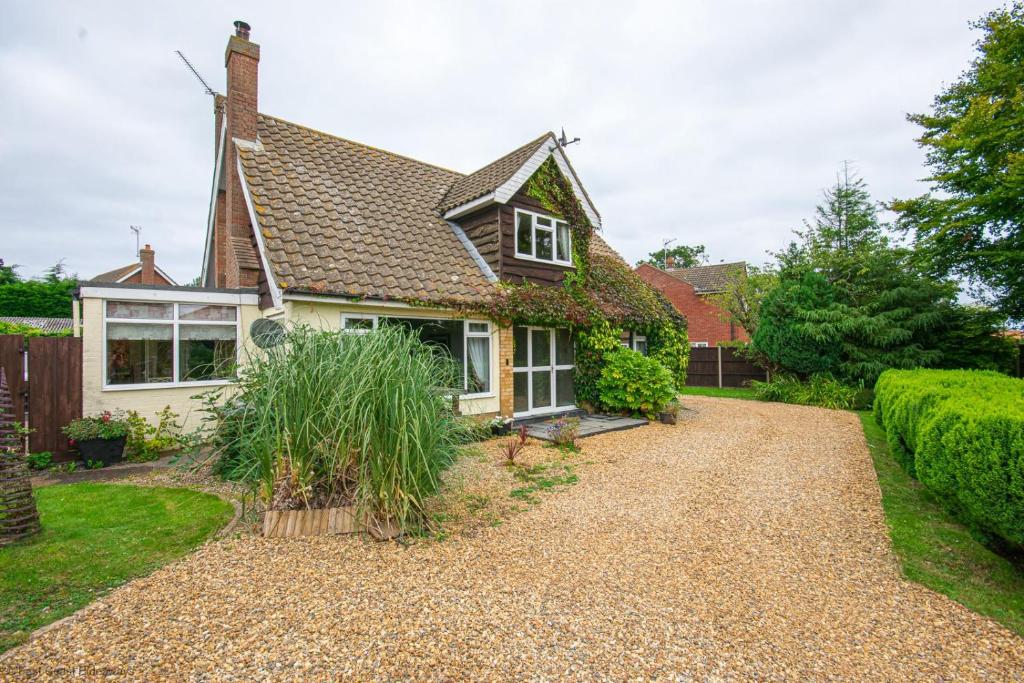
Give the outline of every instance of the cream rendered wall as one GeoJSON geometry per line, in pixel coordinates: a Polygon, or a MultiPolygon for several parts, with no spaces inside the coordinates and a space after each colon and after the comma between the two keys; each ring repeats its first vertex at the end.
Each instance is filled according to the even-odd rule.
{"type": "MultiPolygon", "coordinates": [[[[144,417],[152,421],[156,413],[168,405],[180,415],[179,419],[185,429],[192,429],[199,426],[202,416],[198,410],[202,402],[190,397],[219,387],[197,386],[163,387],[159,385],[143,389],[104,389],[102,385],[104,365],[103,334],[103,298],[82,298],[83,377],[83,415],[89,415],[108,410],[136,410],[144,417]]],[[[253,320],[262,316],[257,305],[240,305],[240,309],[243,344],[240,360],[244,364],[248,350],[248,330],[253,320]]],[[[131,299],[130,292],[126,291],[124,299],[131,299]]]]}
{"type": "MultiPolygon", "coordinates": [[[[466,317],[453,311],[445,309],[435,309],[397,304],[351,303],[339,303],[307,300],[286,300],[284,304],[286,313],[285,318],[291,322],[305,324],[322,329],[340,329],[342,313],[387,316],[412,317],[442,319],[462,319],[466,317]]],[[[460,399],[460,412],[467,415],[497,414],[500,409],[499,401],[500,389],[500,356],[498,326],[492,322],[491,327],[491,393],[485,397],[460,399]]],[[[479,318],[481,322],[487,318],[479,318]]],[[[473,321],[479,319],[470,317],[473,321]]]]}

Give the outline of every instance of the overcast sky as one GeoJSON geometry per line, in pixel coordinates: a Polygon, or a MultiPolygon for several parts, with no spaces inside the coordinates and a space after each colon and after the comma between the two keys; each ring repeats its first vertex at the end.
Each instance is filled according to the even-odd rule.
{"type": "Polygon", "coordinates": [[[182,283],[200,271],[213,163],[213,103],[173,53],[182,49],[217,91],[225,91],[224,50],[234,19],[247,20],[261,49],[259,104],[262,112],[467,173],[548,130],[561,128],[583,140],[567,150],[604,220],[604,237],[632,263],[667,240],[706,245],[712,260],[764,261],[766,250],[780,248],[813,208],[843,160],[853,161],[878,200],[921,193],[925,171],[906,113],[926,110],[937,92],[967,67],[976,37],[967,23],[998,6],[995,2],[923,0],[836,2],[477,2],[169,3],[4,1],[0,34],[0,257],[35,276],[60,258],[83,278],[134,261],[136,244],[128,226],[137,223],[157,251],[157,263],[182,283]]]}

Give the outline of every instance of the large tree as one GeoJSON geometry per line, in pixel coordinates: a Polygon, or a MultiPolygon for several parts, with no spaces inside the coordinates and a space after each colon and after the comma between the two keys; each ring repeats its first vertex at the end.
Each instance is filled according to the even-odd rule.
{"type": "Polygon", "coordinates": [[[721,311],[721,319],[726,322],[734,322],[745,330],[752,339],[758,328],[761,305],[765,298],[774,288],[778,281],[778,275],[773,265],[762,267],[747,265],[746,268],[736,268],[727,274],[723,290],[709,297],[721,311]]]}
{"type": "Polygon", "coordinates": [[[681,245],[671,248],[664,248],[649,253],[648,258],[637,262],[637,266],[646,263],[659,268],[666,268],[667,259],[671,257],[674,263],[674,267],[693,267],[705,264],[708,259],[704,245],[681,245]]]}
{"type": "Polygon", "coordinates": [[[41,279],[22,280],[14,270],[17,266],[4,266],[0,259],[0,316],[31,317],[72,317],[72,294],[77,285],[77,276],[67,274],[62,260],[47,270],[41,279]]]}
{"type": "Polygon", "coordinates": [[[1024,4],[1018,1],[1007,8],[996,10],[971,25],[984,33],[977,43],[978,55],[961,77],[935,98],[931,113],[908,115],[909,120],[925,129],[918,142],[926,151],[932,191],[916,198],[892,201],[890,207],[899,214],[897,226],[911,232],[935,273],[959,275],[982,287],[981,293],[1009,317],[1024,320],[1024,128],[1024,4]]]}

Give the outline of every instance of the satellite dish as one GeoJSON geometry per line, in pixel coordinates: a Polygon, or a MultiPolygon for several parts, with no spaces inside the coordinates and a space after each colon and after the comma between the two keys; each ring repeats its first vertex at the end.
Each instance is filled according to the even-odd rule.
{"type": "Polygon", "coordinates": [[[260,318],[253,321],[250,327],[250,336],[256,346],[262,349],[267,349],[275,347],[279,345],[284,341],[285,335],[285,330],[283,325],[279,321],[265,318],[260,318]]]}

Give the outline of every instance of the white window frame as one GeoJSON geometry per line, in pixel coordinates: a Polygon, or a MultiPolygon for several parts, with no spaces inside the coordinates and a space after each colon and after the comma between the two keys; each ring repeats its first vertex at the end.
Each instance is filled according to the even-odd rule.
{"type": "Polygon", "coordinates": [[[690,344],[691,348],[708,348],[710,344],[706,341],[698,341],[696,342],[691,342],[690,344]]]}
{"type": "Polygon", "coordinates": [[[557,371],[562,370],[575,370],[575,362],[569,365],[557,363],[556,347],[557,331],[564,328],[552,328],[537,326],[514,326],[523,327],[527,330],[527,348],[526,352],[527,366],[515,366],[513,361],[513,385],[512,389],[514,394],[514,380],[515,374],[527,374],[527,400],[528,410],[513,413],[513,417],[521,417],[566,412],[577,409],[574,400],[572,405],[562,406],[553,405],[557,403],[557,371]],[[533,389],[532,374],[537,371],[546,371],[550,373],[551,381],[551,406],[539,408],[532,408],[533,402],[533,389]],[[549,332],[550,346],[550,363],[546,366],[532,366],[533,332],[537,330],[549,332]]]}
{"type": "MultiPolygon", "coordinates": [[[[647,341],[647,337],[644,335],[640,335],[632,334],[632,350],[639,352],[638,346],[642,342],[646,348],[647,341]]],[[[643,355],[648,355],[648,353],[644,352],[643,355]]]]}
{"type": "Polygon", "coordinates": [[[378,315],[368,314],[344,313],[341,316],[341,331],[346,334],[365,334],[373,330],[377,329],[378,319],[378,315]],[[356,328],[347,329],[346,324],[348,320],[372,320],[371,329],[356,328]]]}
{"type": "MultiPolygon", "coordinates": [[[[460,399],[492,398],[496,396],[495,387],[494,336],[495,332],[493,326],[489,321],[480,319],[463,319],[463,351],[462,358],[463,382],[461,391],[466,392],[469,385],[468,380],[468,346],[467,339],[471,337],[489,339],[488,351],[489,379],[488,377],[489,390],[485,392],[467,393],[460,393],[460,399]],[[486,331],[470,331],[470,323],[486,325],[486,331]]],[[[341,318],[342,332],[346,334],[365,334],[371,331],[366,329],[345,329],[346,321],[350,319],[363,320],[372,320],[372,330],[377,329],[381,318],[390,319],[411,319],[442,322],[458,322],[459,318],[443,318],[429,315],[391,314],[385,315],[354,313],[342,313],[341,318]]]]}
{"type": "Polygon", "coordinates": [[[516,208],[514,212],[514,224],[513,237],[515,248],[515,258],[568,267],[573,267],[572,260],[572,240],[571,229],[566,221],[549,215],[545,215],[516,208]],[[531,249],[529,253],[521,252],[519,248],[518,233],[520,215],[529,216],[531,221],[531,249]],[[552,259],[536,258],[537,230],[552,231],[552,259]],[[558,259],[558,223],[566,224],[567,228],[566,232],[568,239],[568,260],[558,259]],[[537,218],[542,218],[552,221],[551,229],[545,226],[538,227],[537,218]]]}
{"type": "Polygon", "coordinates": [[[167,388],[223,386],[234,382],[236,378],[211,380],[180,381],[179,332],[180,326],[214,326],[227,327],[231,325],[231,321],[206,321],[180,320],[179,305],[217,305],[235,309],[236,356],[235,361],[237,370],[241,360],[242,341],[241,318],[241,309],[238,305],[204,302],[182,301],[139,300],[126,298],[101,299],[102,315],[102,391],[158,390],[167,388]],[[173,381],[129,384],[108,384],[108,351],[107,328],[110,322],[121,324],[152,324],[167,325],[172,328],[172,353],[173,381]],[[142,303],[159,303],[172,305],[173,314],[170,319],[143,319],[109,318],[107,302],[142,303]]]}

